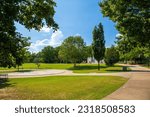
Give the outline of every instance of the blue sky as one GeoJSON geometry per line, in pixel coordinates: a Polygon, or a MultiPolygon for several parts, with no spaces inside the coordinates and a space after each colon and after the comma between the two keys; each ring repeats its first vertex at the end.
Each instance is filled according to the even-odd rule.
{"type": "Polygon", "coordinates": [[[59,30],[57,32],[53,33],[52,34],[52,29],[45,27],[39,32],[38,32],[34,30],[30,30],[30,31],[24,28],[25,27],[18,24],[16,24],[17,28],[17,30],[23,34],[23,36],[27,36],[31,37],[31,40],[30,40],[32,43],[30,49],[30,51],[34,52],[38,52],[39,51],[44,47],[50,45],[55,47],[59,45],[63,42],[63,40],[69,36],[73,36],[78,35],[82,36],[87,45],[90,45],[92,42],[92,33],[94,26],[98,25],[101,22],[103,24],[104,28],[106,44],[106,47],[108,47],[114,44],[116,34],[118,34],[118,32],[115,28],[115,24],[107,18],[105,18],[103,17],[99,7],[98,4],[100,0],[55,0],[57,4],[57,7],[55,8],[56,12],[54,19],[55,19],[59,26],[59,30]]]}

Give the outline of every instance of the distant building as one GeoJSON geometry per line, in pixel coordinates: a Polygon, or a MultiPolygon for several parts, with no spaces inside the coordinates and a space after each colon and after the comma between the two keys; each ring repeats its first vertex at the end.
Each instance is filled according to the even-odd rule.
{"type": "MultiPolygon", "coordinates": [[[[96,64],[98,63],[96,59],[93,57],[88,57],[87,59],[87,63],[96,64]]],[[[100,63],[105,63],[104,60],[101,60],[100,63]]]]}

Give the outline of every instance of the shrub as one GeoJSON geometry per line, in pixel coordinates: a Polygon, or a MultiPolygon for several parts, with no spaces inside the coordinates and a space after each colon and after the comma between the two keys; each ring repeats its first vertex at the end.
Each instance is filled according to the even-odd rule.
{"type": "Polygon", "coordinates": [[[111,66],[112,66],[119,61],[119,53],[113,45],[111,48],[107,48],[105,54],[104,60],[106,64],[106,65],[111,66]]]}

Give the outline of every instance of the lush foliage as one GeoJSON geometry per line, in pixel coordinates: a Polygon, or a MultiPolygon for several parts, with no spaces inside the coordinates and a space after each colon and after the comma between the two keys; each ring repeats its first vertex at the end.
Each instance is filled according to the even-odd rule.
{"type": "Polygon", "coordinates": [[[106,65],[111,66],[112,66],[119,61],[119,53],[113,45],[111,48],[108,48],[106,49],[104,61],[105,61],[106,65]]]}
{"type": "Polygon", "coordinates": [[[91,45],[87,46],[86,47],[86,51],[85,49],[86,53],[86,57],[93,57],[93,50],[91,45]]]}
{"type": "Polygon", "coordinates": [[[27,57],[26,52],[27,54],[27,48],[25,48],[31,44],[27,41],[30,39],[21,37],[21,35],[19,34],[13,36],[15,37],[10,36],[8,39],[6,35],[6,37],[0,33],[0,66],[4,67],[8,67],[9,68],[13,66],[13,67],[20,66],[24,61],[27,57]]]}
{"type": "Polygon", "coordinates": [[[52,27],[56,30],[58,27],[53,18],[55,12],[54,10],[54,6],[56,6],[55,2],[52,0],[3,0],[1,1],[0,2],[0,48],[0,66],[6,67],[10,67],[22,64],[24,57],[25,48],[30,45],[29,44],[28,39],[23,37],[22,36],[20,33],[16,32],[15,22],[19,23],[23,25],[28,29],[32,29],[33,28],[37,30],[39,30],[45,25],[52,27]]]}
{"type": "Polygon", "coordinates": [[[44,64],[45,63],[53,63],[55,60],[55,51],[53,47],[49,46],[45,47],[44,50],[43,48],[41,52],[44,64]]]}
{"type": "Polygon", "coordinates": [[[125,62],[130,61],[132,63],[138,63],[143,64],[147,63],[149,66],[150,58],[150,47],[145,46],[141,46],[140,44],[128,37],[128,39],[126,36],[120,35],[121,36],[117,37],[118,40],[116,42],[117,46],[117,50],[119,51],[120,56],[120,60],[125,61],[125,62]]]}
{"type": "Polygon", "coordinates": [[[103,15],[110,18],[110,19],[116,23],[116,26],[120,33],[129,37],[133,37],[129,39],[135,40],[141,44],[142,45],[150,46],[150,18],[150,4],[149,0],[129,0],[131,1],[125,0],[103,0],[100,4],[100,6],[102,10],[103,15]]]}
{"type": "Polygon", "coordinates": [[[96,25],[93,31],[93,41],[92,45],[94,57],[98,62],[98,71],[100,68],[99,63],[100,65],[100,59],[101,61],[104,57],[105,49],[105,43],[104,36],[103,25],[100,23],[97,28],[97,26],[96,25]]]}
{"type": "Polygon", "coordinates": [[[64,41],[60,48],[59,55],[60,58],[65,62],[69,62],[74,63],[74,68],[76,65],[76,63],[79,63],[83,61],[85,57],[85,44],[83,39],[81,38],[83,37],[77,36],[73,37],[72,35],[71,37],[69,37],[66,39],[64,41]]]}

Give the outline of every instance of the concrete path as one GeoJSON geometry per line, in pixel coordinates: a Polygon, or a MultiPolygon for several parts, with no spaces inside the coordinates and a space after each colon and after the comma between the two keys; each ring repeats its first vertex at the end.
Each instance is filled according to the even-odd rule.
{"type": "Polygon", "coordinates": [[[69,70],[32,70],[34,71],[24,72],[18,72],[8,73],[8,77],[11,78],[23,78],[38,77],[47,76],[56,75],[63,74],[69,70]]]}
{"type": "Polygon", "coordinates": [[[125,72],[109,73],[73,73],[72,71],[68,70],[35,70],[37,71],[23,72],[18,72],[8,73],[8,77],[11,78],[26,78],[35,77],[33,78],[37,77],[50,76],[87,76],[85,75],[90,76],[119,76],[127,78],[130,78],[132,74],[131,72],[125,72]]]}
{"type": "Polygon", "coordinates": [[[76,75],[83,76],[81,75],[99,76],[121,76],[127,78],[129,78],[128,82],[123,86],[116,91],[104,98],[106,100],[141,100],[150,100],[150,69],[146,68],[136,65],[128,65],[132,70],[131,72],[127,72],[109,73],[87,73],[81,74],[73,73],[72,71],[66,70],[41,70],[37,71],[25,72],[17,73],[19,72],[13,73],[9,73],[9,78],[16,78],[33,77],[52,76],[67,75],[76,75]]]}
{"type": "Polygon", "coordinates": [[[130,67],[133,71],[131,76],[129,80],[126,84],[116,91],[104,98],[106,100],[150,100],[150,69],[149,69],[136,65],[134,66],[130,66],[130,67]]]}

